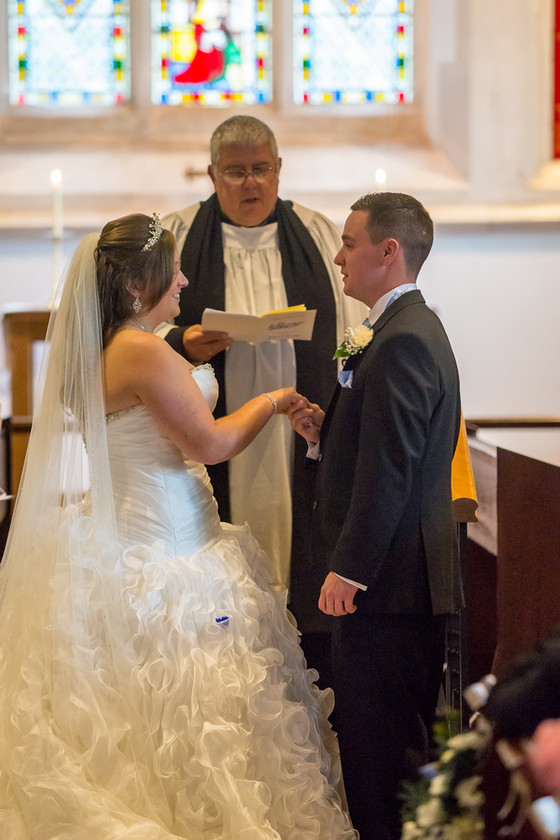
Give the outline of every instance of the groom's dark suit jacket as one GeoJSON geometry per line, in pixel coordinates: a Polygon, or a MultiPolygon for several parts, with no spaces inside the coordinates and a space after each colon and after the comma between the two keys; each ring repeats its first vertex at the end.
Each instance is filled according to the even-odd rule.
{"type": "Polygon", "coordinates": [[[454,356],[442,325],[419,291],[411,291],[394,301],[373,325],[373,339],[363,352],[347,359],[346,370],[353,370],[352,388],[337,387],[327,411],[321,433],[321,451],[315,508],[315,547],[331,571],[367,585],[367,592],[358,591],[355,600],[360,612],[408,614],[443,614],[457,609],[462,603],[461,584],[451,500],[451,463],[459,431],[460,413],[459,379],[454,356]]]}

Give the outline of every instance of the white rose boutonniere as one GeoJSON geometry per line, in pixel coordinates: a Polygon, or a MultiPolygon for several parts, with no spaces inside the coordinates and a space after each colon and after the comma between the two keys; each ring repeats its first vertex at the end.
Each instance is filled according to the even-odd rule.
{"type": "Polygon", "coordinates": [[[360,353],[369,345],[373,337],[373,332],[372,328],[362,324],[356,327],[347,329],[345,333],[344,339],[334,354],[333,359],[343,358],[360,353]]]}

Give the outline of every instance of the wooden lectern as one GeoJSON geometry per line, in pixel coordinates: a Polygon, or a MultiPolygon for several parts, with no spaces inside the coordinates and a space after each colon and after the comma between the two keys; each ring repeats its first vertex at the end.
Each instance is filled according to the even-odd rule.
{"type": "MultiPolygon", "coordinates": [[[[485,421],[470,421],[476,428],[476,436],[471,437],[471,453],[479,497],[479,522],[469,526],[469,542],[466,566],[467,612],[469,631],[467,641],[471,680],[478,679],[491,669],[499,678],[509,664],[560,625],[560,417],[518,419],[498,418],[485,421]]],[[[506,816],[501,810],[507,800],[511,782],[509,769],[504,765],[498,752],[493,749],[482,771],[485,796],[485,840],[507,837],[517,840],[539,840],[550,835],[539,832],[531,812],[520,807],[518,800],[506,816]],[[518,816],[521,824],[519,828],[514,825],[518,816]]]]}
{"type": "MultiPolygon", "coordinates": [[[[492,669],[497,676],[519,655],[560,625],[560,417],[545,420],[500,422],[500,426],[492,424],[477,430],[476,438],[471,438],[471,450],[477,486],[481,499],[479,523],[469,527],[469,538],[485,550],[489,561],[484,569],[480,565],[472,588],[474,607],[471,618],[494,647],[492,669]],[[481,604],[475,601],[483,596],[488,600],[493,599],[493,608],[480,609],[481,604]]],[[[482,677],[482,673],[470,675],[475,679],[482,677]]]]}

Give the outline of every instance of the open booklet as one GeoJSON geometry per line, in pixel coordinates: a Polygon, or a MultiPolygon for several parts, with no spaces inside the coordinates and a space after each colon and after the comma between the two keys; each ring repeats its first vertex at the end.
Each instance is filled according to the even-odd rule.
{"type": "Polygon", "coordinates": [[[258,316],[231,313],[207,308],[203,311],[201,323],[203,330],[215,330],[227,332],[236,341],[259,342],[284,339],[311,340],[315,318],[316,310],[307,310],[303,304],[271,312],[258,316]]]}

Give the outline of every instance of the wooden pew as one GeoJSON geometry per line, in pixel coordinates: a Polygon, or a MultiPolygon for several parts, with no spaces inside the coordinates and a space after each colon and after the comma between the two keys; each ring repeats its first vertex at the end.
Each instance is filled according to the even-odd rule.
{"type": "Polygon", "coordinates": [[[10,492],[16,495],[20,480],[28,444],[33,412],[33,387],[34,383],[33,350],[35,342],[44,341],[51,310],[45,309],[4,309],[3,324],[7,356],[7,364],[11,374],[11,416],[7,424],[9,439],[10,462],[9,466],[10,492]]]}

